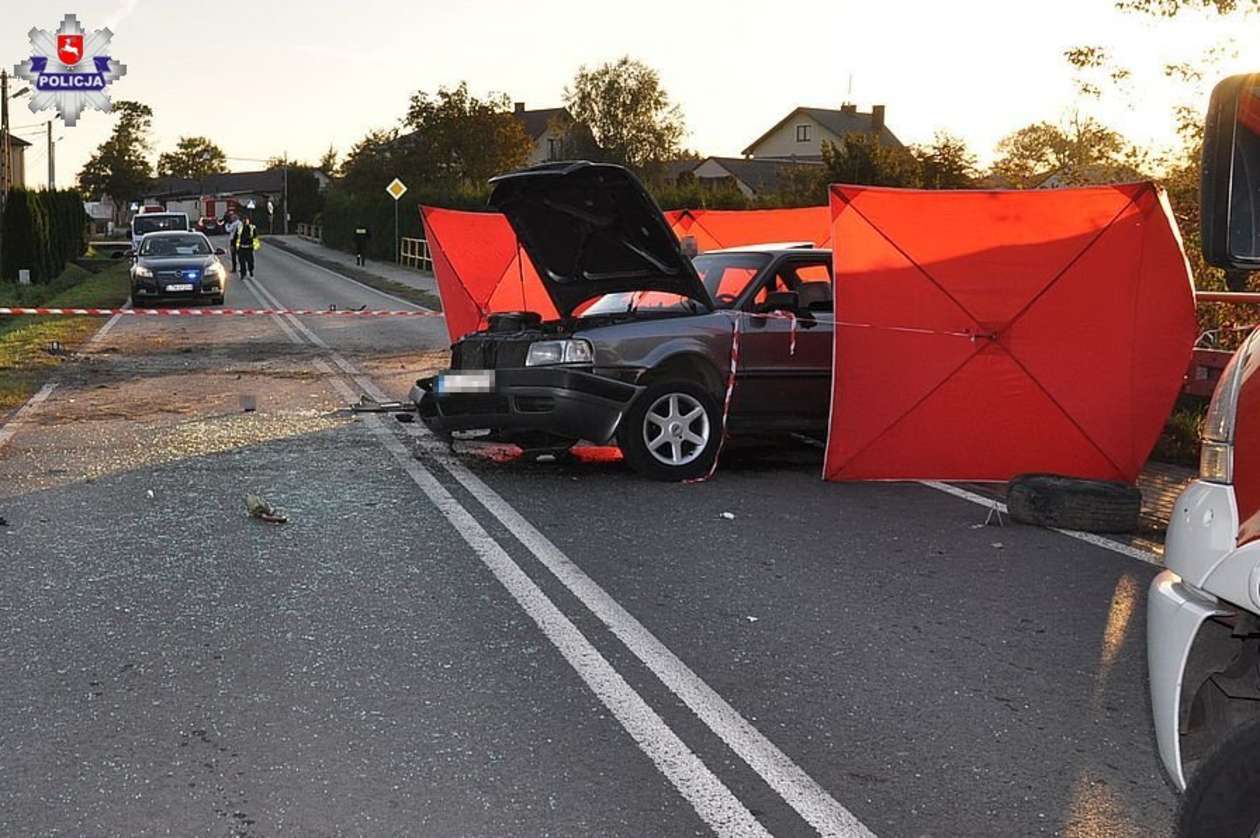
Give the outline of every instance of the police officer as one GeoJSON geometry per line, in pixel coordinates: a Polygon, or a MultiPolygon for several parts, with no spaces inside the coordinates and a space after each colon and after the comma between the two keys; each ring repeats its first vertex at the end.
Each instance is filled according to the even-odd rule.
{"type": "Polygon", "coordinates": [[[232,272],[236,273],[238,269],[236,246],[236,242],[239,231],[242,225],[235,212],[229,210],[225,230],[229,238],[229,249],[231,254],[232,272]]]}
{"type": "Polygon", "coordinates": [[[259,233],[253,222],[252,215],[247,214],[236,234],[233,241],[233,248],[239,262],[240,277],[245,278],[253,278],[255,265],[254,252],[259,233]]]}
{"type": "Polygon", "coordinates": [[[354,239],[356,258],[356,265],[361,266],[365,266],[365,253],[367,241],[370,239],[370,229],[364,225],[359,225],[354,232],[354,239]]]}

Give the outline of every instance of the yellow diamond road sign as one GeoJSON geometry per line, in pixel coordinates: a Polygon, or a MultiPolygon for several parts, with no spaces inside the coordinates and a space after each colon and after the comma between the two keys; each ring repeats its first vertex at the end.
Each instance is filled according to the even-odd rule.
{"type": "Polygon", "coordinates": [[[395,178],[386,188],[387,193],[396,201],[401,198],[408,188],[400,179],[395,178]]]}

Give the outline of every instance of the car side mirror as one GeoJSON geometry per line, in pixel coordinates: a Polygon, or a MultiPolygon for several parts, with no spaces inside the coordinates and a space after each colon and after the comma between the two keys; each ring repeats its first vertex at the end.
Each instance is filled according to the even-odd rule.
{"type": "Polygon", "coordinates": [[[1234,270],[1260,270],[1260,73],[1231,76],[1217,84],[1212,93],[1205,123],[1200,189],[1201,211],[1201,245],[1205,261],[1214,266],[1234,270]]]}
{"type": "Polygon", "coordinates": [[[214,253],[217,257],[218,256],[226,255],[226,251],[222,248],[215,248],[214,253]]]}
{"type": "Polygon", "coordinates": [[[794,291],[777,291],[768,293],[766,298],[757,308],[757,313],[768,313],[778,311],[798,312],[800,306],[798,293],[794,291]]]}

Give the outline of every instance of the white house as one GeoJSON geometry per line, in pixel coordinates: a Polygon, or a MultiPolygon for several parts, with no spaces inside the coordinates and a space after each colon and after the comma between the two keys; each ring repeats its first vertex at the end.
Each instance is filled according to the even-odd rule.
{"type": "Polygon", "coordinates": [[[899,148],[903,145],[885,123],[886,110],[884,105],[875,105],[869,113],[859,112],[855,104],[843,104],[839,110],[805,107],[797,107],[742,151],[744,157],[807,160],[821,160],[823,143],[828,141],[836,145],[844,135],[856,133],[874,135],[883,146],[899,148]]]}

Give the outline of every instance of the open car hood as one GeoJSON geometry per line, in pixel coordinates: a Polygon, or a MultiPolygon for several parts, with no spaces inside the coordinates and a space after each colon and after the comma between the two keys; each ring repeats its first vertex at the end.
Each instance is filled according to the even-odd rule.
{"type": "Polygon", "coordinates": [[[712,308],[712,301],[691,262],[684,254],[657,205],[634,175],[621,166],[580,161],[543,164],[492,179],[491,205],[505,215],[538,273],[559,314],[568,317],[579,304],[599,295],[628,291],[659,291],[683,295],[712,308]]]}

